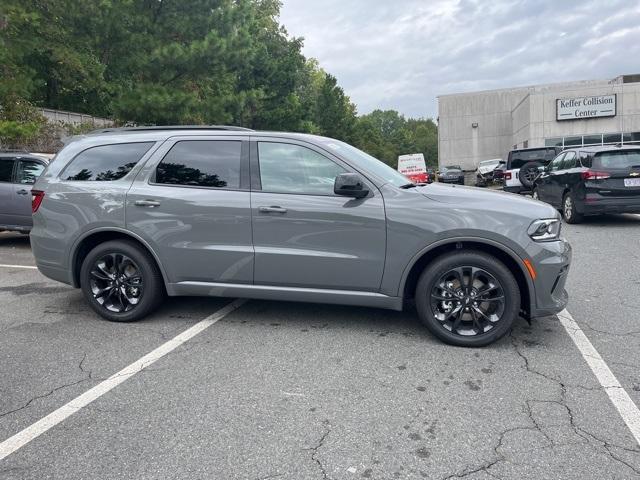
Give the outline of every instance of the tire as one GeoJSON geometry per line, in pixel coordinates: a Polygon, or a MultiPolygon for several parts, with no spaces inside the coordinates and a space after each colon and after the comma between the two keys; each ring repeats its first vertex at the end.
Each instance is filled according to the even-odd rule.
{"type": "Polygon", "coordinates": [[[90,251],[83,261],[80,273],[80,285],[86,300],[94,311],[107,320],[117,322],[133,322],[143,318],[155,310],[163,301],[165,292],[163,279],[158,267],[149,253],[132,241],[122,240],[114,240],[98,245],[90,251]],[[120,271],[117,286],[114,285],[116,271],[120,271]],[[121,258],[120,268],[115,268],[121,258]]]}
{"type": "Polygon", "coordinates": [[[519,179],[523,186],[529,189],[533,188],[535,179],[539,173],[539,169],[542,165],[538,162],[533,161],[527,163],[520,168],[519,175],[519,179]]]}
{"type": "Polygon", "coordinates": [[[415,294],[416,306],[420,320],[432,334],[444,342],[452,345],[466,347],[482,347],[493,343],[508,333],[520,310],[520,291],[514,276],[504,264],[494,257],[485,253],[471,250],[459,250],[439,257],[423,271],[418,281],[415,294]],[[455,293],[457,287],[465,287],[457,284],[462,282],[443,280],[456,269],[465,273],[462,277],[468,287],[469,281],[476,274],[476,280],[471,283],[470,292],[462,297],[453,296],[441,289],[439,285],[445,285],[448,290],[455,293]],[[456,308],[460,308],[458,327],[453,316],[447,320],[447,316],[453,312],[456,308]],[[432,296],[441,295],[451,299],[451,301],[440,301],[432,296]],[[487,298],[486,302],[472,302],[480,297],[487,298]],[[478,309],[484,312],[486,320],[476,313],[478,309]],[[483,323],[482,329],[476,324],[476,319],[483,323]],[[482,293],[486,289],[491,293],[482,293]],[[482,285],[482,278],[487,281],[482,285]],[[464,311],[464,304],[469,313],[464,311]],[[447,312],[447,304],[451,305],[447,312]]]}
{"type": "Polygon", "coordinates": [[[565,220],[569,224],[574,224],[581,223],[583,219],[583,215],[579,213],[576,209],[575,200],[571,192],[567,192],[563,197],[562,210],[562,214],[565,220]]]}

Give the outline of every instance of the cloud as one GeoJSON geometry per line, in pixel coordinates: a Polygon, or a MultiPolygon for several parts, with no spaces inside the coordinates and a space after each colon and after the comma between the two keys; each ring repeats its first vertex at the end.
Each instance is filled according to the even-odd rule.
{"type": "Polygon", "coordinates": [[[305,38],[304,54],[317,58],[324,69],[336,76],[361,113],[367,113],[377,108],[394,109],[413,117],[437,117],[437,95],[470,91],[577,80],[612,78],[624,73],[640,73],[640,3],[623,0],[486,0],[397,0],[393,2],[386,0],[284,0],[280,19],[291,35],[305,38]]]}

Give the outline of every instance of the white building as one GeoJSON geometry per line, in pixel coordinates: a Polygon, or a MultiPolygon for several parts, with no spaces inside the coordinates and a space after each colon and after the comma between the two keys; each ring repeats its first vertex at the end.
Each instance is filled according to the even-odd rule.
{"type": "Polygon", "coordinates": [[[567,147],[613,143],[640,143],[640,74],[620,76],[610,80],[581,81],[438,96],[439,122],[439,166],[458,164],[466,170],[474,170],[480,161],[495,158],[503,158],[509,149],[556,145],[567,147]]]}

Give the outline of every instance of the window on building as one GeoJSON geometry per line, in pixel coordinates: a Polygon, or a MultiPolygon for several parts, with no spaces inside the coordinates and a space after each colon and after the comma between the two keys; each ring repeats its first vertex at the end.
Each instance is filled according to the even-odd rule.
{"type": "Polygon", "coordinates": [[[585,135],[583,138],[583,143],[585,146],[588,145],[601,145],[603,137],[601,133],[597,135],[585,135]]]}
{"type": "Polygon", "coordinates": [[[67,166],[61,176],[63,180],[78,181],[113,181],[121,178],[128,174],[141,158],[150,148],[154,142],[114,144],[93,147],[83,151],[72,160],[71,164],[67,166]]]}
{"type": "Polygon", "coordinates": [[[630,143],[640,143],[640,132],[634,132],[629,134],[630,136],[629,144],[630,143]]]}
{"type": "Polygon", "coordinates": [[[578,146],[582,146],[582,136],[572,136],[568,137],[564,137],[564,147],[578,146]]]}
{"type": "Polygon", "coordinates": [[[156,183],[162,184],[181,185],[189,186],[239,189],[240,183],[241,141],[189,140],[177,142],[159,164],[156,170],[156,183]]]}
{"type": "Polygon", "coordinates": [[[615,144],[620,143],[622,139],[620,133],[616,133],[614,134],[604,134],[603,137],[603,143],[606,144],[615,144]]]}
{"type": "Polygon", "coordinates": [[[563,146],[563,139],[562,137],[559,137],[555,138],[550,138],[545,140],[545,146],[556,147],[554,146],[561,147],[563,146]]]}

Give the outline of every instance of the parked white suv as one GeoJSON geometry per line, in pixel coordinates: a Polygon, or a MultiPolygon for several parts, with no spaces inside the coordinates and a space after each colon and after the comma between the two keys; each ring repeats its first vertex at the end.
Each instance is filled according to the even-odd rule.
{"type": "Polygon", "coordinates": [[[562,147],[538,147],[532,148],[515,149],[510,151],[507,156],[506,163],[506,169],[504,173],[504,191],[516,193],[532,192],[534,181],[543,167],[547,165],[562,151],[562,147]]]}

